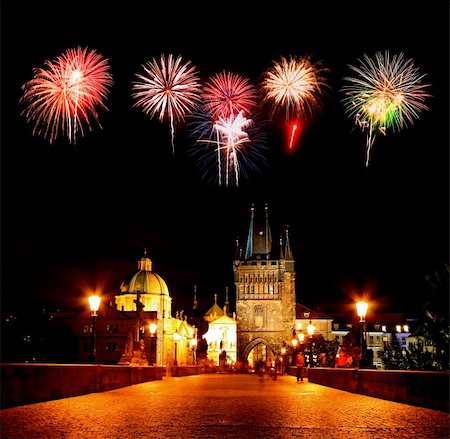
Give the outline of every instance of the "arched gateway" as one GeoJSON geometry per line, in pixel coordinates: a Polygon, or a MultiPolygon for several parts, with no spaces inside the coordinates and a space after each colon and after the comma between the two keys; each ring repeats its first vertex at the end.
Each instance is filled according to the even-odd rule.
{"type": "Polygon", "coordinates": [[[277,353],[267,341],[262,338],[258,338],[251,341],[248,345],[244,347],[242,354],[242,358],[254,369],[258,361],[262,361],[264,363],[277,355],[277,353]]]}
{"type": "Polygon", "coordinates": [[[283,341],[290,342],[295,323],[295,279],[294,262],[289,242],[288,230],[286,230],[284,239],[280,237],[279,246],[273,249],[271,233],[268,220],[268,208],[266,204],[264,218],[258,218],[255,214],[255,210],[252,205],[249,231],[245,250],[241,249],[238,241],[233,268],[236,288],[237,343],[238,360],[253,362],[254,358],[266,360],[272,356],[280,354],[283,341]]]}

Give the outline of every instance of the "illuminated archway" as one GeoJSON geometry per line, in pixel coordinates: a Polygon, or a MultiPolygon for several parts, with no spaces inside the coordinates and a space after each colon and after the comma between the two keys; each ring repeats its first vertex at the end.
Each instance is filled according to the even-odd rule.
{"type": "Polygon", "coordinates": [[[246,345],[243,351],[243,356],[244,361],[248,361],[248,364],[254,369],[257,361],[261,361],[265,363],[268,359],[272,358],[276,353],[268,341],[260,337],[253,340],[246,345]]]}

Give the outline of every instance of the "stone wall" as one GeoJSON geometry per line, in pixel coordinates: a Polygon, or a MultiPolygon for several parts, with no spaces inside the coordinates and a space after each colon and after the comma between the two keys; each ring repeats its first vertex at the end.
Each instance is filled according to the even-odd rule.
{"type": "MultiPolygon", "coordinates": [[[[449,412],[449,394],[450,374],[446,372],[422,371],[376,370],[342,368],[327,368],[315,367],[308,370],[310,382],[340,389],[351,392],[398,402],[449,412]]],[[[287,372],[292,375],[296,375],[296,367],[289,367],[287,372]]]]}
{"type": "MultiPolygon", "coordinates": [[[[161,380],[166,371],[165,367],[143,367],[118,365],[58,364],[38,364],[6,363],[1,365],[1,409],[5,408],[97,392],[105,391],[154,380],[161,380]]],[[[175,376],[181,376],[201,373],[205,370],[199,366],[179,367],[175,376]]]]}

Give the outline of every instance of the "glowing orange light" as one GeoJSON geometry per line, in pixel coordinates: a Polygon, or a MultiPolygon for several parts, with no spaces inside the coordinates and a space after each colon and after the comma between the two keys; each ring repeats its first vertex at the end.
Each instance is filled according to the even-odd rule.
{"type": "Polygon", "coordinates": [[[88,297],[88,299],[91,311],[91,315],[93,316],[97,316],[101,300],[100,296],[96,295],[92,295],[88,297]]]}

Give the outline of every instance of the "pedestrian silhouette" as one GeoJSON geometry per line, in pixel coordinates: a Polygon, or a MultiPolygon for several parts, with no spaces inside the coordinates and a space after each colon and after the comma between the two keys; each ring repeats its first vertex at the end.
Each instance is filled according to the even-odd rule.
{"type": "Polygon", "coordinates": [[[297,375],[297,381],[303,381],[303,371],[305,363],[303,352],[299,352],[296,357],[297,375]]]}

